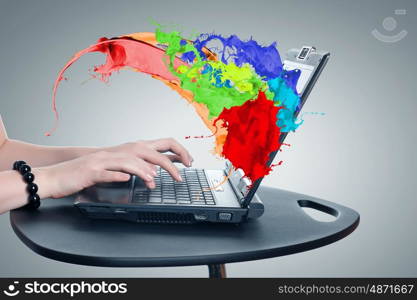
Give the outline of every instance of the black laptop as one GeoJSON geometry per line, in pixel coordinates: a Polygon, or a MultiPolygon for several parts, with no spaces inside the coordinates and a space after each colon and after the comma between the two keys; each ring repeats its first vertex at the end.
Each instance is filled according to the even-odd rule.
{"type": "MultiPolygon", "coordinates": [[[[252,184],[240,169],[235,170],[230,162],[226,162],[225,168],[221,170],[216,170],[189,168],[184,168],[179,171],[184,182],[176,182],[164,169],[158,168],[158,174],[155,178],[156,188],[148,189],[140,178],[133,176],[128,182],[99,184],[81,191],[77,196],[74,204],[82,213],[91,218],[100,219],[117,219],[143,223],[158,223],[181,224],[204,222],[239,223],[248,219],[261,217],[264,211],[264,205],[257,195],[256,192],[261,183],[262,177],[252,184]]],[[[292,49],[287,52],[286,58],[283,62],[283,69],[288,70],[300,69],[301,73],[296,88],[301,98],[300,106],[296,112],[297,116],[331,55],[327,52],[319,52],[313,47],[304,46],[300,49],[292,49]]],[[[270,154],[269,166],[271,165],[278,151],[270,154]]],[[[287,133],[281,133],[280,142],[284,141],[287,133]]]]}

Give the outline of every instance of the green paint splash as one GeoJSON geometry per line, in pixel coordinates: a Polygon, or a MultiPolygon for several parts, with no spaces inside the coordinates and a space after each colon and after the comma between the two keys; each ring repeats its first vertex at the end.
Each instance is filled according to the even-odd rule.
{"type": "Polygon", "coordinates": [[[160,27],[157,27],[155,32],[158,43],[166,45],[167,62],[169,70],[180,79],[180,84],[183,89],[191,91],[194,96],[194,101],[205,104],[209,111],[209,118],[217,117],[224,109],[242,105],[246,101],[257,98],[259,90],[268,91],[268,84],[255,72],[250,64],[244,64],[238,67],[233,63],[226,64],[220,61],[203,60],[199,52],[191,42],[183,39],[178,31],[166,32],[162,31],[160,27]],[[195,56],[194,62],[190,65],[183,65],[175,69],[173,64],[176,55],[182,54],[188,52],[192,52],[195,56]]]}

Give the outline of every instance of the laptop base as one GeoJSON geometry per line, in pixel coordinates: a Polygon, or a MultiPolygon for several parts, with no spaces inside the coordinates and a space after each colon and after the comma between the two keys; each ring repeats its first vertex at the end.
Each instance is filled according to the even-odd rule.
{"type": "Polygon", "coordinates": [[[187,206],[181,206],[179,211],[179,205],[150,205],[146,204],[142,205],[120,204],[102,203],[95,205],[91,203],[76,202],[75,205],[83,214],[92,219],[114,219],[140,223],[177,224],[191,224],[201,222],[230,223],[240,223],[245,221],[250,218],[259,218],[264,212],[264,206],[261,200],[256,195],[248,208],[230,208],[187,206]]]}

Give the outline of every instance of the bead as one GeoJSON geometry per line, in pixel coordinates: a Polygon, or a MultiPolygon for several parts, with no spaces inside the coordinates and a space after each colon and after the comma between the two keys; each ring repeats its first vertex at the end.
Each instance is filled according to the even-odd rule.
{"type": "Polygon", "coordinates": [[[32,171],[31,170],[30,166],[26,164],[24,164],[20,166],[19,169],[20,174],[24,175],[25,174],[28,172],[32,171]]]}
{"type": "Polygon", "coordinates": [[[34,181],[35,177],[33,173],[29,172],[23,175],[24,182],[25,181],[27,183],[32,183],[34,181]]]}
{"type": "Polygon", "coordinates": [[[38,189],[38,186],[34,183],[30,183],[27,185],[27,189],[26,189],[29,193],[29,194],[33,195],[37,193],[38,189]]]}
{"type": "Polygon", "coordinates": [[[13,166],[13,170],[14,170],[18,171],[20,167],[21,166],[27,163],[24,161],[17,161],[15,162],[14,162],[13,166]]]}
{"type": "Polygon", "coordinates": [[[29,203],[28,202],[28,207],[32,209],[37,209],[40,205],[40,197],[36,194],[32,195],[29,195],[28,199],[29,203]]]}
{"type": "Polygon", "coordinates": [[[40,201],[35,201],[37,202],[33,202],[30,204],[30,208],[36,210],[34,209],[38,209],[40,206],[40,201]]]}
{"type": "Polygon", "coordinates": [[[29,195],[28,199],[30,204],[31,201],[32,202],[40,201],[40,198],[38,194],[32,194],[34,195],[29,195]]]}

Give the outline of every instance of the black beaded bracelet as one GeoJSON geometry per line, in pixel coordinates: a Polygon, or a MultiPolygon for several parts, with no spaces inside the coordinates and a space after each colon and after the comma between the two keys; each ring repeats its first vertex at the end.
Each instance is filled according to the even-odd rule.
{"type": "Polygon", "coordinates": [[[40,205],[40,198],[38,194],[37,195],[38,187],[34,182],[35,177],[33,173],[31,173],[31,167],[23,161],[16,161],[13,165],[13,170],[17,171],[22,175],[23,179],[27,184],[27,188],[26,189],[29,194],[28,199],[28,204],[25,206],[31,209],[37,209],[40,205]]]}

